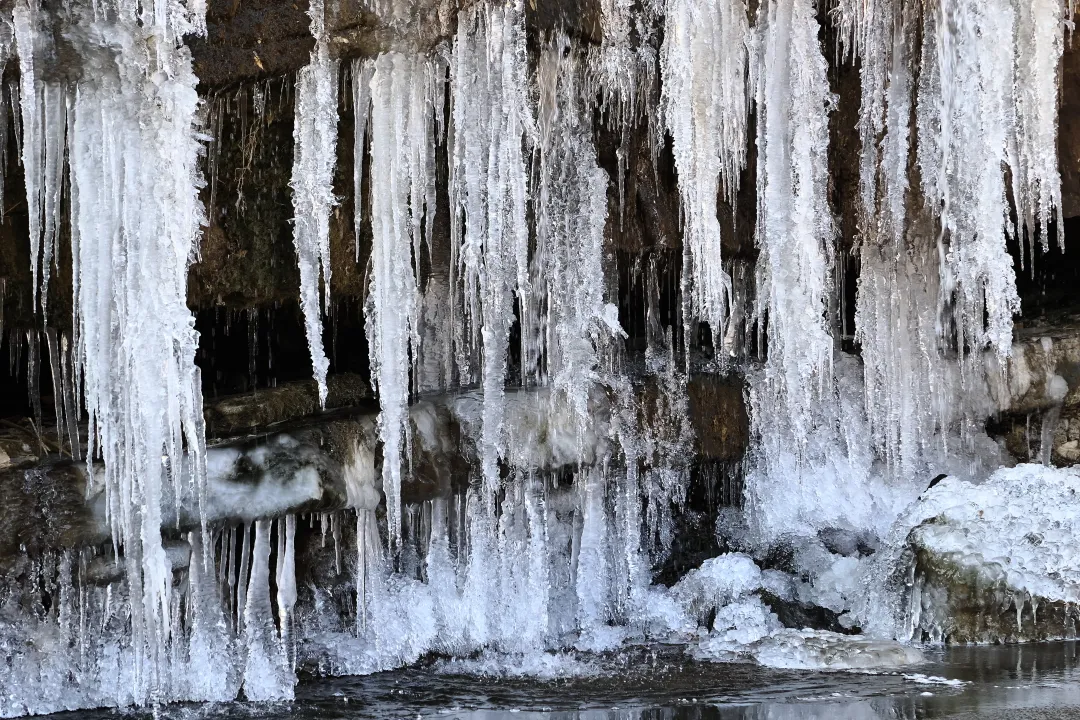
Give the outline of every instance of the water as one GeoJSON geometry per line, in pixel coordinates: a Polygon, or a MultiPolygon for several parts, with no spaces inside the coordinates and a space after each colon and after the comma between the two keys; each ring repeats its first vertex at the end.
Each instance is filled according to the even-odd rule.
{"type": "MultiPolygon", "coordinates": [[[[577,671],[570,677],[544,679],[464,673],[463,668],[496,668],[495,662],[434,660],[409,668],[363,676],[331,679],[305,678],[298,684],[295,701],[287,704],[232,704],[175,706],[161,711],[164,718],[275,718],[285,716],[301,719],[419,718],[552,719],[586,718],[593,720],[644,718],[686,719],[771,718],[813,719],[882,718],[1080,718],[1080,650],[1075,642],[1030,645],[950,647],[926,650],[927,662],[884,673],[773,670],[747,664],[712,664],[692,660],[675,646],[640,646],[609,656],[552,657],[552,666],[577,671]]],[[[63,715],[72,720],[152,717],[146,712],[93,711],[63,715]]]]}

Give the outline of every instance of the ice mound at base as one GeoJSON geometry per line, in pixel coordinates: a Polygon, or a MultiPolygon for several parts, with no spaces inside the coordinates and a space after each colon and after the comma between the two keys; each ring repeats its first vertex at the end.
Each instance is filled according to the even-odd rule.
{"type": "Polygon", "coordinates": [[[962,570],[975,571],[983,580],[1040,598],[1071,603],[1080,602],[1080,557],[1076,550],[1076,540],[1080,535],[1080,472],[1072,468],[1061,469],[1032,464],[997,470],[986,482],[978,485],[949,478],[928,491],[914,510],[922,518],[909,536],[914,546],[962,570]]]}
{"type": "Polygon", "coordinates": [[[785,628],[757,593],[765,588],[769,578],[747,555],[732,553],[707,560],[701,567],[688,573],[673,589],[673,595],[684,603],[688,613],[702,618],[715,610],[710,635],[690,647],[689,653],[697,659],[720,662],[753,662],[770,667],[792,669],[853,669],[895,667],[921,662],[924,656],[919,649],[891,641],[848,635],[822,630],[785,628]]]}

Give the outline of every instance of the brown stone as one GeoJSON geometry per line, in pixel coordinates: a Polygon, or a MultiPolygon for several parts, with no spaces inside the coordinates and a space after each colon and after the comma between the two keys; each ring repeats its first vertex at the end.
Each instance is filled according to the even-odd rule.
{"type": "Polygon", "coordinates": [[[714,460],[737,460],[742,458],[749,440],[749,422],[743,394],[743,382],[741,377],[730,378],[716,375],[700,374],[692,377],[688,383],[689,415],[691,423],[697,434],[697,449],[701,459],[714,460]]]}

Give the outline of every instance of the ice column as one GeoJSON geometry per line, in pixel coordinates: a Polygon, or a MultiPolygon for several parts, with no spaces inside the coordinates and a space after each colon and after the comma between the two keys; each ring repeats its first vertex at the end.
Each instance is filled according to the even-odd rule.
{"type": "Polygon", "coordinates": [[[371,111],[371,186],[379,190],[371,195],[373,242],[370,284],[365,310],[373,386],[377,388],[380,401],[379,432],[384,445],[382,470],[391,548],[396,547],[400,539],[400,492],[403,454],[407,449],[410,350],[416,348],[417,280],[414,259],[419,257],[421,240],[428,234],[435,210],[434,189],[434,112],[436,94],[443,92],[432,62],[426,58],[393,52],[378,56],[370,83],[371,111]]]}
{"type": "Polygon", "coordinates": [[[309,7],[311,32],[316,41],[309,63],[297,73],[294,127],[294,155],[291,182],[294,212],[294,241],[300,273],[300,290],[306,333],[321,405],[325,405],[328,362],[322,344],[322,313],[324,300],[320,298],[320,276],[328,299],[330,276],[329,233],[330,210],[337,202],[333,192],[338,116],[338,61],[330,58],[328,36],[325,29],[323,0],[314,0],[309,7]]]}
{"type": "Polygon", "coordinates": [[[274,614],[270,593],[270,537],[272,520],[258,520],[255,524],[255,535],[250,576],[244,612],[244,643],[247,654],[243,674],[243,691],[248,700],[258,701],[292,699],[294,691],[295,677],[289,664],[285,649],[274,626],[273,618],[274,614]]]}
{"type": "Polygon", "coordinates": [[[479,329],[483,356],[482,377],[484,393],[480,450],[482,475],[489,497],[499,484],[498,456],[503,439],[504,390],[510,329],[515,319],[514,300],[528,292],[529,231],[526,214],[528,175],[525,152],[535,141],[535,120],[528,94],[528,73],[523,9],[520,2],[500,7],[476,6],[460,14],[452,61],[453,135],[451,192],[454,211],[452,225],[458,274],[463,285],[465,316],[471,327],[479,329]]]}
{"type": "Polygon", "coordinates": [[[70,169],[75,341],[90,425],[88,460],[100,455],[104,459],[107,508],[115,540],[123,549],[132,609],[132,633],[135,656],[134,700],[140,702],[154,701],[169,683],[162,675],[171,631],[172,573],[160,540],[162,483],[191,484],[201,498],[205,451],[200,374],[193,361],[199,339],[186,300],[188,269],[205,215],[198,194],[203,182],[196,162],[202,149],[196,129],[197,83],[182,36],[204,31],[203,7],[165,0],[140,6],[109,3],[71,7],[78,20],[67,39],[77,54],[95,61],[93,72],[83,72],[59,109],[46,90],[44,105],[33,98],[42,91],[36,72],[36,44],[45,40],[29,6],[20,3],[16,11],[20,59],[30,96],[26,105],[28,201],[33,208],[43,192],[44,237],[59,223],[58,183],[66,110],[67,154],[70,169]],[[43,162],[40,140],[48,134],[43,162]],[[192,461],[180,463],[185,447],[192,461]]]}
{"type": "Polygon", "coordinates": [[[829,91],[826,62],[820,50],[814,4],[809,0],[771,0],[760,7],[761,72],[756,85],[758,168],[758,211],[756,240],[761,253],[758,260],[759,312],[767,314],[767,356],[763,392],[772,395],[781,417],[759,419],[759,430],[772,435],[785,425],[789,434],[781,441],[803,447],[814,428],[816,406],[831,390],[833,340],[827,319],[831,282],[830,271],[835,230],[827,198],[828,115],[836,100],[829,91]]]}
{"type": "Polygon", "coordinates": [[[733,204],[746,154],[748,98],[747,79],[749,29],[745,0],[668,0],[665,19],[665,37],[661,60],[663,87],[662,107],[666,126],[672,137],[684,218],[684,242],[689,252],[691,276],[687,282],[693,315],[708,322],[716,342],[724,335],[732,283],[721,262],[721,229],[716,215],[721,179],[725,198],[733,204]]]}
{"type": "Polygon", "coordinates": [[[757,291],[759,328],[764,324],[767,357],[763,368],[750,378],[750,403],[754,444],[744,489],[751,525],[764,541],[786,532],[813,531],[815,524],[824,520],[823,509],[835,513],[836,502],[822,496],[825,487],[845,488],[861,484],[860,474],[835,467],[845,452],[840,432],[833,362],[833,339],[828,318],[835,227],[827,200],[828,115],[836,101],[829,91],[826,62],[820,48],[814,3],[810,0],[769,0],[759,6],[756,44],[761,55],[756,62],[757,151],[757,291]]]}

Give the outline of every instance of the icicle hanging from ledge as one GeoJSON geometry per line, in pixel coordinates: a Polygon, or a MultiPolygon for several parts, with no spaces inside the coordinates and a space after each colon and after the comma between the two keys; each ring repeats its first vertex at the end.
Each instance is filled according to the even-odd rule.
{"type": "MultiPolygon", "coordinates": [[[[453,134],[451,194],[453,244],[456,256],[455,269],[463,286],[465,317],[470,326],[479,330],[482,359],[483,402],[481,452],[481,473],[489,498],[500,483],[498,457],[503,437],[503,400],[510,330],[515,320],[514,299],[528,293],[529,230],[526,214],[528,171],[525,150],[536,142],[535,120],[528,93],[528,73],[523,9],[520,2],[502,7],[474,7],[460,13],[452,63],[453,134]]],[[[472,332],[470,345],[477,344],[472,332]]]]}
{"type": "Polygon", "coordinates": [[[197,161],[202,149],[195,124],[199,102],[190,54],[180,38],[206,30],[200,8],[177,2],[152,3],[141,13],[127,4],[75,5],[69,9],[78,20],[65,39],[80,58],[94,58],[94,72],[84,72],[66,95],[36,103],[33,94],[41,90],[34,67],[46,56],[36,45],[50,36],[24,2],[16,7],[20,61],[30,96],[24,104],[30,206],[43,209],[45,227],[59,227],[59,175],[66,118],[70,189],[76,349],[90,425],[88,459],[103,458],[106,505],[115,543],[122,548],[130,599],[135,674],[130,698],[137,703],[155,702],[168,692],[172,679],[165,675],[172,639],[172,570],[161,539],[163,482],[172,482],[174,496],[180,496],[182,485],[202,501],[205,451],[200,373],[193,362],[199,339],[186,300],[188,270],[204,218],[197,161]],[[41,148],[42,128],[47,128],[46,149],[41,148]]]}
{"type": "Polygon", "coordinates": [[[724,199],[733,204],[746,154],[748,101],[747,80],[749,29],[745,0],[706,2],[699,0],[668,0],[666,11],[665,38],[661,59],[664,121],[672,138],[684,219],[684,243],[689,252],[691,276],[685,280],[693,314],[708,323],[716,343],[724,336],[732,283],[721,262],[721,228],[716,214],[722,179],[724,199]]]}
{"type": "Polygon", "coordinates": [[[614,337],[625,337],[615,304],[604,302],[603,242],[607,217],[607,174],[597,163],[589,98],[583,95],[583,59],[565,36],[558,37],[543,48],[538,66],[539,183],[537,189],[536,251],[532,260],[530,290],[523,362],[525,375],[539,384],[548,384],[564,397],[579,419],[588,419],[589,394],[596,378],[601,349],[614,337]]]}
{"type": "Polygon", "coordinates": [[[763,367],[748,377],[752,440],[744,489],[748,516],[754,536],[765,543],[784,533],[814,533],[825,523],[842,523],[871,528],[876,517],[887,513],[876,505],[865,477],[870,462],[861,417],[861,396],[852,385],[850,370],[838,386],[834,368],[831,306],[834,224],[827,198],[829,115],[835,103],[827,78],[827,65],[818,39],[819,29],[813,0],[770,0],[759,5],[755,42],[760,55],[755,62],[755,103],[757,111],[757,268],[758,326],[764,329],[766,359],[763,367]]]}
{"type": "Polygon", "coordinates": [[[317,39],[309,64],[300,70],[297,75],[294,128],[294,154],[292,174],[294,241],[300,273],[300,290],[306,333],[321,405],[325,405],[327,391],[326,378],[329,362],[323,349],[322,316],[325,299],[320,298],[320,276],[328,300],[330,291],[329,223],[331,210],[337,201],[333,193],[338,117],[338,61],[331,59],[324,19],[324,2],[314,0],[309,8],[312,35],[317,39]]]}
{"type": "Polygon", "coordinates": [[[960,354],[977,353],[989,345],[1004,359],[1012,345],[1012,316],[1020,310],[1012,262],[1006,248],[1006,235],[1014,232],[1007,203],[1004,170],[1008,163],[1008,149],[1015,121],[1012,101],[1014,88],[1013,37],[1016,16],[1009,0],[946,0],[925,15],[922,73],[918,90],[918,158],[926,202],[940,218],[939,254],[943,255],[941,312],[952,315],[942,321],[955,324],[956,346],[960,354]]]}
{"type": "Polygon", "coordinates": [[[814,429],[814,413],[822,397],[831,393],[833,340],[828,319],[835,226],[827,199],[828,116],[836,101],[827,82],[827,66],[818,41],[818,25],[812,0],[771,0],[759,7],[760,72],[756,84],[758,170],[757,185],[758,210],[756,240],[761,253],[758,260],[759,313],[767,316],[767,354],[764,391],[772,395],[797,447],[803,446],[814,429]]]}
{"type": "Polygon", "coordinates": [[[1057,145],[1059,105],[1059,85],[1064,42],[1063,35],[1066,4],[1072,18],[1073,2],[1064,3],[1060,0],[1013,0],[1016,12],[1015,43],[1016,80],[1014,86],[1016,110],[1016,148],[1011,159],[1013,197],[1020,226],[1026,228],[1031,244],[1035,231],[1039,233],[1044,251],[1048,247],[1049,223],[1055,219],[1058,241],[1063,242],[1063,220],[1061,206],[1061,181],[1059,171],[1057,145]]]}
{"type": "Polygon", "coordinates": [[[409,372],[417,341],[416,326],[418,291],[415,267],[426,232],[429,237],[435,210],[434,126],[435,94],[443,92],[433,61],[423,57],[393,52],[378,56],[370,83],[371,113],[371,187],[371,206],[373,237],[370,284],[365,312],[373,386],[377,389],[380,402],[379,431],[384,446],[382,470],[391,548],[396,548],[400,541],[402,460],[409,449],[408,424],[409,372]]]}
{"type": "Polygon", "coordinates": [[[61,82],[44,78],[34,56],[45,50],[36,46],[45,41],[39,30],[41,13],[36,2],[19,2],[13,10],[13,30],[19,58],[22,135],[22,156],[27,200],[33,299],[46,315],[48,288],[61,216],[60,209],[64,162],[67,102],[67,90],[61,82]]]}

